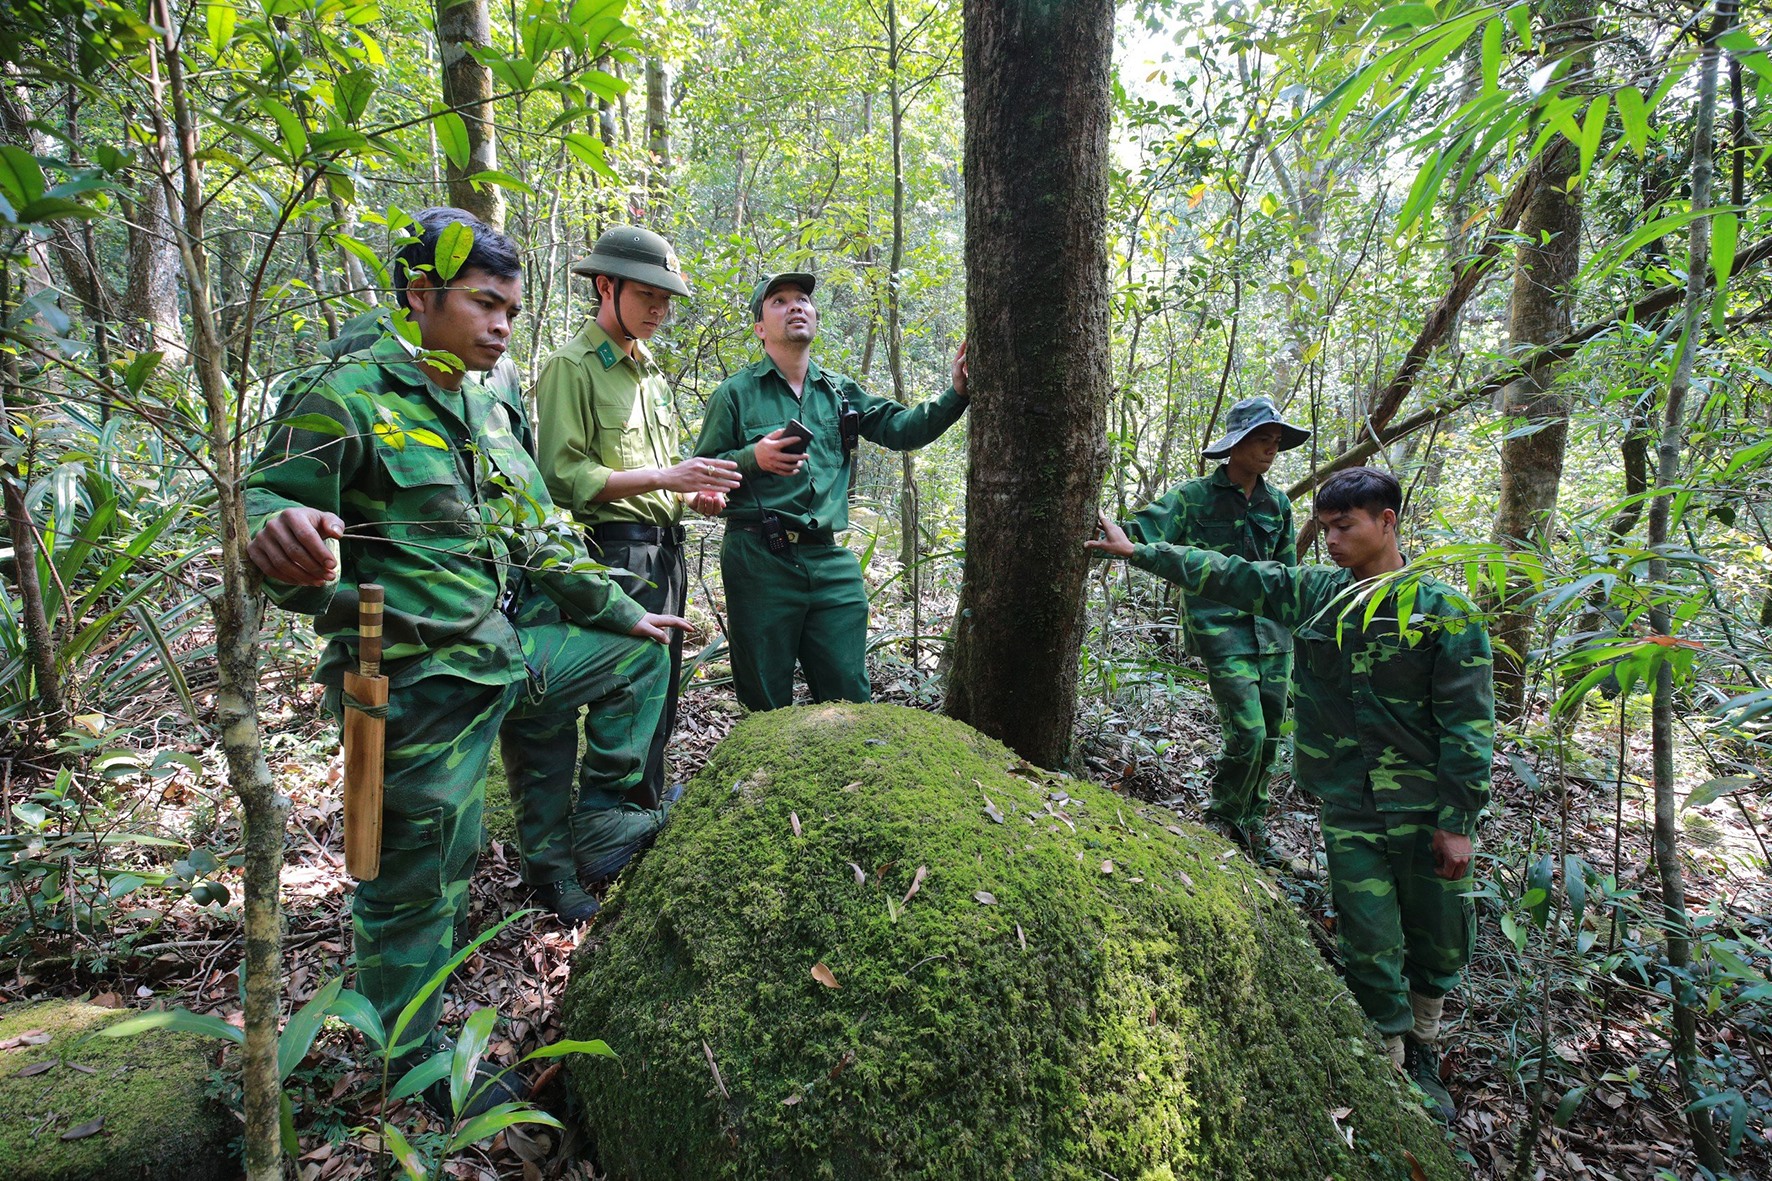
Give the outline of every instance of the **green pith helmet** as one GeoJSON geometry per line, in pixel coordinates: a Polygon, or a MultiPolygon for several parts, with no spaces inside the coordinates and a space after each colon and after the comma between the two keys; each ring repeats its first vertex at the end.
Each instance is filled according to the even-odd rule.
{"type": "Polygon", "coordinates": [[[1223,457],[1251,431],[1263,425],[1276,424],[1281,427],[1280,451],[1288,450],[1300,445],[1310,437],[1311,432],[1307,429],[1285,422],[1271,399],[1265,396],[1257,396],[1237,401],[1227,415],[1225,436],[1203,450],[1203,455],[1210,458],[1223,457]]]}
{"type": "Polygon", "coordinates": [[[750,304],[754,322],[762,320],[762,308],[764,300],[779,287],[791,284],[798,287],[809,297],[815,289],[816,279],[812,274],[801,272],[781,272],[767,275],[754,286],[750,304]]]}
{"type": "Polygon", "coordinates": [[[688,296],[689,290],[682,276],[677,256],[667,241],[654,232],[635,226],[617,226],[606,230],[598,239],[589,255],[573,264],[572,272],[585,276],[605,275],[645,283],[678,296],[688,296]]]}

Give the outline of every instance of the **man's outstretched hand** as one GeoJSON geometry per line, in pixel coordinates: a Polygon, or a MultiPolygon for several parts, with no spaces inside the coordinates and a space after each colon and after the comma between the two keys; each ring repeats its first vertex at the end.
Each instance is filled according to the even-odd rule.
{"type": "Polygon", "coordinates": [[[695,632],[695,626],[685,619],[672,615],[647,613],[630,629],[629,635],[661,642],[669,642],[669,630],[673,629],[688,633],[695,632]]]}
{"type": "Polygon", "coordinates": [[[1090,539],[1083,542],[1085,548],[1099,550],[1110,556],[1121,558],[1130,558],[1134,551],[1134,545],[1121,527],[1102,513],[1098,513],[1098,526],[1104,536],[1099,539],[1090,539]]]}
{"type": "Polygon", "coordinates": [[[1444,880],[1453,881],[1461,879],[1468,873],[1473,855],[1472,842],[1468,836],[1437,828],[1432,835],[1432,849],[1435,860],[1436,874],[1444,880]]]}
{"type": "Polygon", "coordinates": [[[342,539],[345,523],[335,514],[307,507],[290,507],[272,516],[248,544],[248,556],[266,578],[295,586],[324,586],[338,578],[337,564],[326,543],[327,539],[342,539]]]}

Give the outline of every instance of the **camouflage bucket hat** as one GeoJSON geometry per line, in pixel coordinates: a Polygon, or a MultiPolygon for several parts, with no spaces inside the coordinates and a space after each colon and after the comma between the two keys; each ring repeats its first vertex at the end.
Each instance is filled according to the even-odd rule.
{"type": "Polygon", "coordinates": [[[600,236],[589,255],[573,264],[572,272],[584,276],[606,275],[645,283],[678,296],[690,295],[676,255],[665,239],[652,231],[632,226],[619,226],[608,229],[600,236]]]}
{"type": "Polygon", "coordinates": [[[750,307],[754,322],[761,320],[763,301],[779,287],[791,284],[800,288],[809,296],[813,293],[816,283],[815,276],[809,273],[797,272],[782,272],[767,275],[754,286],[750,302],[750,307]]]}
{"type": "Polygon", "coordinates": [[[1226,422],[1226,435],[1203,450],[1202,455],[1211,458],[1222,458],[1251,431],[1268,424],[1278,424],[1281,428],[1280,451],[1289,450],[1303,444],[1310,436],[1310,431],[1284,421],[1272,400],[1264,395],[1238,401],[1230,409],[1226,422]]]}

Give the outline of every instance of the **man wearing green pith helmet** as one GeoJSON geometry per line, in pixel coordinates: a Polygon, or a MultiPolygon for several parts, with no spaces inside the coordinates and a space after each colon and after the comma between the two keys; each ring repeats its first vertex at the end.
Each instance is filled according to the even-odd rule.
{"type": "MultiPolygon", "coordinates": [[[[681,432],[669,385],[646,345],[669,317],[673,299],[690,294],[676,255],[663,236],[636,226],[607,229],[573,271],[594,281],[597,300],[594,317],[544,364],[535,388],[537,461],[554,501],[571,512],[584,531],[590,556],[609,567],[617,584],[647,610],[681,616],[686,600],[684,507],[712,516],[723,508],[725,494],[739,484],[735,463],[682,455],[681,432]]],[[[650,742],[645,778],[629,799],[614,804],[596,793],[581,793],[576,805],[552,787],[570,781],[575,718],[526,718],[506,726],[501,737],[518,823],[522,876],[539,900],[567,922],[579,922],[597,912],[597,902],[583,889],[611,878],[660,828],[668,806],[665,748],[675,720],[682,665],[682,635],[671,641],[671,673],[664,712],[650,742]]],[[[547,601],[533,601],[537,613],[553,610],[547,601]]]]}
{"type": "Polygon", "coordinates": [[[950,389],[911,408],[870,394],[852,380],[820,368],[809,356],[817,331],[814,276],[801,271],[768,275],[753,287],[750,302],[754,333],[763,345],[764,358],[728,377],[712,394],[695,454],[735,463],[744,484],[727,498],[721,560],[734,685],[741,704],[756,711],[791,705],[796,663],[803,671],[813,700],[869,701],[870,688],[865,665],[868,601],[858,559],[835,536],[848,528],[848,484],[856,442],[860,437],[901,452],[928,445],[961,417],[968,403],[964,344],[952,363],[950,389]]]}
{"type": "MultiPolygon", "coordinates": [[[[1185,649],[1202,660],[1222,730],[1222,747],[1213,766],[1207,815],[1209,824],[1262,861],[1288,860],[1271,846],[1266,833],[1270,774],[1277,754],[1290,685],[1293,643],[1291,633],[1276,623],[1233,605],[1193,596],[1185,596],[1185,649]]],[[[1296,565],[1294,521],[1288,497],[1264,479],[1280,451],[1298,447],[1311,433],[1284,420],[1269,397],[1253,397],[1236,402],[1228,413],[1225,434],[1202,451],[1205,457],[1223,460],[1211,475],[1185,481],[1134,515],[1125,528],[1133,542],[1196,546],[1252,560],[1296,565]]]]}

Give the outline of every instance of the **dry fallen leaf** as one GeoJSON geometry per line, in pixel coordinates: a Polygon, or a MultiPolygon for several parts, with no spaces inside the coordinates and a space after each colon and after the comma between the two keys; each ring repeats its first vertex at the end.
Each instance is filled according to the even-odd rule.
{"type": "Polygon", "coordinates": [[[1429,1181],[1428,1177],[1417,1159],[1412,1153],[1405,1149],[1404,1155],[1409,1166],[1411,1181],[1429,1181]]]}
{"type": "Polygon", "coordinates": [[[45,1073],[54,1068],[58,1063],[54,1060],[48,1060],[32,1064],[16,1072],[15,1078],[26,1078],[45,1073]]]}
{"type": "Polygon", "coordinates": [[[802,835],[802,829],[800,820],[796,812],[790,812],[790,823],[794,836],[798,838],[802,835]]]}
{"type": "Polygon", "coordinates": [[[101,1115],[94,1119],[69,1129],[61,1134],[60,1139],[64,1141],[72,1141],[89,1137],[97,1133],[103,1128],[105,1117],[101,1115]]]}
{"type": "Polygon", "coordinates": [[[1114,871],[1114,864],[1111,860],[1103,860],[1100,866],[1100,872],[1105,875],[1111,875],[1114,871]]]}
{"type": "Polygon", "coordinates": [[[991,892],[981,890],[975,892],[973,896],[979,903],[986,905],[997,905],[997,899],[991,892]]]}
{"type": "Polygon", "coordinates": [[[1023,929],[1020,924],[1016,924],[1016,931],[1021,950],[1026,953],[1027,947],[1027,940],[1023,929]]]}
{"type": "Polygon", "coordinates": [[[810,969],[812,977],[827,988],[836,989],[841,988],[833,973],[821,960],[810,969]]]}
{"type": "Polygon", "coordinates": [[[848,1049],[829,1073],[829,1078],[834,1080],[856,1059],[856,1052],[848,1049]]]}
{"type": "Polygon", "coordinates": [[[986,795],[985,800],[984,811],[995,823],[1002,824],[1006,822],[1005,816],[997,805],[986,795]]]}
{"type": "Polygon", "coordinates": [[[711,1046],[704,1039],[703,1044],[704,1053],[718,1091],[723,1098],[730,1101],[731,1096],[724,1083],[717,1065],[711,1046]]]}
{"type": "Polygon", "coordinates": [[[1172,834],[1179,837],[1184,837],[1188,834],[1178,826],[1174,825],[1167,825],[1166,830],[1172,834]]]}
{"type": "Polygon", "coordinates": [[[857,885],[865,885],[866,881],[866,875],[862,868],[855,862],[847,862],[854,874],[857,885]]]}
{"type": "Polygon", "coordinates": [[[783,1106],[794,1106],[802,1102],[803,1096],[799,1094],[794,1094],[781,1101],[783,1106]]]}
{"type": "Polygon", "coordinates": [[[920,865],[915,872],[911,886],[901,901],[901,905],[907,903],[918,891],[928,872],[926,865],[920,865]]]}
{"type": "Polygon", "coordinates": [[[40,1029],[26,1031],[12,1038],[0,1042],[0,1050],[6,1050],[45,1044],[51,1040],[51,1035],[40,1029]]]}

